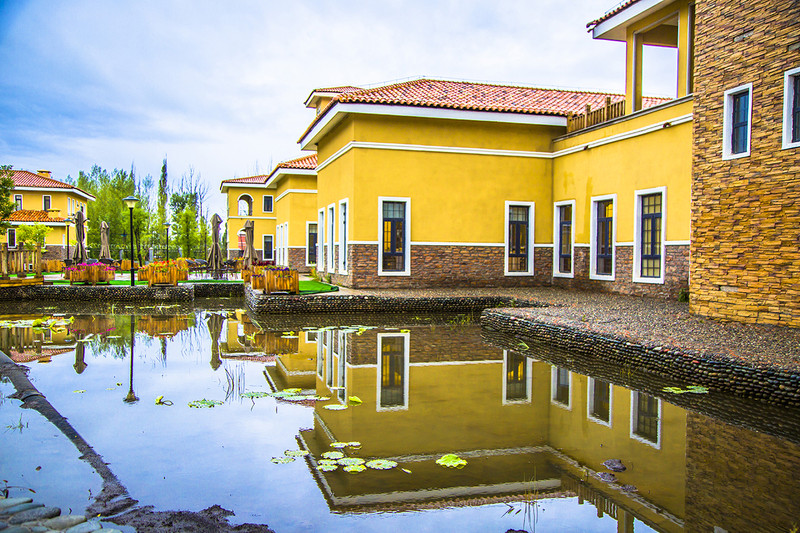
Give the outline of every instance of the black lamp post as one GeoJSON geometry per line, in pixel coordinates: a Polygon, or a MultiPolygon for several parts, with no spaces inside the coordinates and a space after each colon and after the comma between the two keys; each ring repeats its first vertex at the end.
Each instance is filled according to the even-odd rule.
{"type": "Polygon", "coordinates": [[[64,221],[66,226],[66,251],[65,264],[69,265],[70,256],[69,251],[69,230],[70,226],[73,222],[73,219],[71,217],[67,217],[64,221]]]}
{"type": "Polygon", "coordinates": [[[132,288],[135,284],[134,255],[134,244],[133,221],[133,210],[138,200],[135,196],[130,196],[123,199],[123,201],[129,209],[130,217],[130,225],[131,247],[131,267],[130,269],[131,281],[132,288]]]}
{"type": "Polygon", "coordinates": [[[169,262],[169,229],[171,225],[169,221],[163,223],[166,229],[166,260],[168,264],[169,262]]]}

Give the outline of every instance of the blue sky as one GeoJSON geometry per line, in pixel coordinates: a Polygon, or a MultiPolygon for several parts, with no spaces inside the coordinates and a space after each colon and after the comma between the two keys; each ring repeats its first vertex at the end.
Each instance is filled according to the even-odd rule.
{"type": "MultiPolygon", "coordinates": [[[[624,92],[624,44],[592,40],[584,25],[614,6],[614,0],[452,1],[429,0],[273,1],[72,0],[68,2],[0,0],[0,163],[27,170],[48,169],[59,179],[97,165],[110,169],[135,167],[139,175],[159,176],[163,157],[168,158],[170,180],[175,182],[192,167],[210,186],[211,211],[226,216],[218,183],[223,179],[269,172],[275,163],[302,155],[296,141],[314,116],[302,103],[314,88],[341,85],[369,85],[420,76],[624,92]]],[[[651,50],[645,58],[645,93],[669,95],[675,80],[670,51],[651,50]]]]}

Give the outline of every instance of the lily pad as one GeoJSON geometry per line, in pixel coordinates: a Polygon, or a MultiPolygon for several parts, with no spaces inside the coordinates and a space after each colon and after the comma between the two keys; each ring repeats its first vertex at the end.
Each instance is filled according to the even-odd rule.
{"type": "Polygon", "coordinates": [[[75,393],[84,393],[87,391],[83,389],[79,390],[72,391],[75,393]]]}
{"type": "Polygon", "coordinates": [[[338,465],[337,461],[332,459],[320,459],[316,462],[320,465],[323,465],[334,466],[338,465]]]}
{"type": "Polygon", "coordinates": [[[359,397],[355,396],[351,396],[347,399],[349,400],[349,404],[354,406],[356,405],[360,405],[363,403],[361,399],[359,397]]]}
{"type": "Polygon", "coordinates": [[[362,447],[362,443],[357,441],[352,441],[347,443],[347,446],[351,448],[358,449],[362,447]]]}
{"type": "Polygon", "coordinates": [[[358,473],[362,472],[367,469],[366,468],[365,466],[361,465],[352,465],[343,467],[343,471],[350,473],[358,473]]]}
{"type": "Polygon", "coordinates": [[[376,459],[365,463],[368,468],[379,470],[386,470],[394,468],[399,464],[395,461],[382,459],[376,459]]]}
{"type": "Polygon", "coordinates": [[[164,400],[164,396],[163,395],[159,396],[155,399],[155,405],[170,406],[174,403],[170,400],[164,400]]]}
{"type": "Polygon", "coordinates": [[[329,472],[337,470],[339,467],[339,465],[334,463],[335,464],[323,464],[321,463],[317,465],[317,469],[324,472],[329,472]]]}
{"type": "Polygon", "coordinates": [[[436,464],[446,467],[451,468],[455,468],[460,469],[467,465],[467,461],[460,457],[455,454],[447,454],[436,460],[436,464]]]}
{"type": "Polygon", "coordinates": [[[285,464],[290,463],[295,461],[295,457],[290,457],[286,456],[288,457],[273,457],[271,460],[272,463],[279,464],[285,464]]]}
{"type": "Polygon", "coordinates": [[[330,447],[336,449],[342,449],[348,446],[348,443],[344,442],[334,442],[330,444],[330,447]]]}
{"type": "Polygon", "coordinates": [[[303,457],[309,455],[309,452],[306,450],[286,450],[284,453],[285,456],[290,457],[303,457]]]}
{"type": "Polygon", "coordinates": [[[339,404],[331,404],[329,405],[325,405],[324,408],[328,410],[335,410],[333,411],[339,410],[343,410],[347,409],[347,406],[339,404]]]}
{"type": "Polygon", "coordinates": [[[188,403],[189,407],[196,408],[212,408],[218,405],[222,405],[224,403],[221,401],[203,399],[201,400],[196,400],[188,403]]]}
{"type": "Polygon", "coordinates": [[[323,458],[332,460],[336,460],[340,459],[344,457],[344,455],[342,452],[334,451],[327,451],[322,454],[323,458]]]}
{"type": "Polygon", "coordinates": [[[253,391],[251,392],[246,392],[241,395],[242,397],[247,398],[261,398],[269,396],[269,393],[261,391],[253,391]]]}
{"type": "Polygon", "coordinates": [[[365,459],[355,457],[343,457],[345,458],[338,459],[337,462],[339,465],[346,466],[351,466],[362,465],[365,463],[365,459]]]}

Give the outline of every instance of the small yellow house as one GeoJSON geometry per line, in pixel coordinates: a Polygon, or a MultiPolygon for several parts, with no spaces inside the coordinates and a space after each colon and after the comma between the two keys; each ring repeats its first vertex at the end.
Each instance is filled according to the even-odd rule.
{"type": "Polygon", "coordinates": [[[69,237],[73,243],[75,238],[73,219],[78,210],[86,213],[88,202],[96,200],[94,196],[76,187],[52,178],[50,171],[42,170],[35,172],[17,170],[13,172],[14,187],[12,195],[17,208],[8,219],[11,225],[5,236],[0,236],[1,242],[7,243],[10,249],[17,249],[17,230],[24,225],[42,224],[51,228],[47,236],[43,253],[43,259],[63,259],[67,257],[67,227],[74,231],[69,237]]]}
{"type": "Polygon", "coordinates": [[[237,258],[242,255],[245,246],[243,226],[247,220],[252,220],[254,224],[254,246],[261,260],[274,261],[276,218],[274,210],[274,195],[266,190],[265,183],[269,176],[265,175],[249,176],[221,181],[220,190],[227,197],[227,217],[226,222],[228,247],[227,258],[237,258]]]}

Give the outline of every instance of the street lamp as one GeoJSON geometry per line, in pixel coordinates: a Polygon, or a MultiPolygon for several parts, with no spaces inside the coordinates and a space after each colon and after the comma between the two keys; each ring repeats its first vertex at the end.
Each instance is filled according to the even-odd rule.
{"type": "Polygon", "coordinates": [[[66,226],[66,251],[65,264],[69,266],[69,261],[70,257],[69,252],[69,231],[70,225],[74,222],[71,217],[67,217],[64,221],[66,226]]]}
{"type": "Polygon", "coordinates": [[[133,221],[133,210],[135,206],[139,200],[135,196],[130,196],[123,199],[123,201],[129,209],[130,217],[130,225],[131,247],[131,267],[130,269],[131,281],[132,288],[135,284],[134,257],[134,244],[133,221]]]}
{"type": "Polygon", "coordinates": [[[163,223],[166,229],[166,260],[168,264],[169,262],[169,229],[171,225],[169,221],[163,223]]]}

